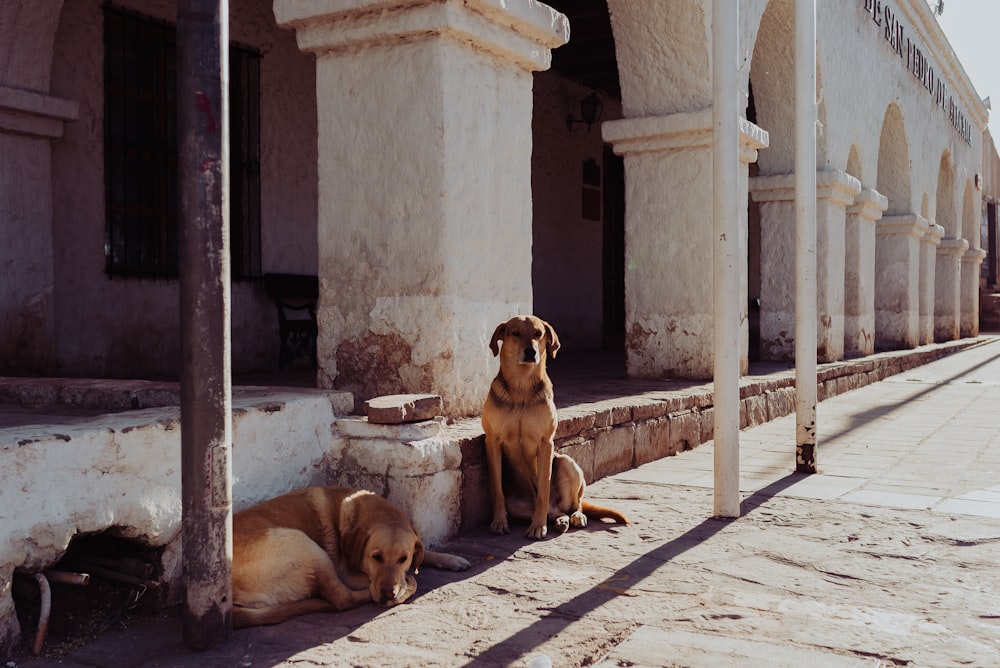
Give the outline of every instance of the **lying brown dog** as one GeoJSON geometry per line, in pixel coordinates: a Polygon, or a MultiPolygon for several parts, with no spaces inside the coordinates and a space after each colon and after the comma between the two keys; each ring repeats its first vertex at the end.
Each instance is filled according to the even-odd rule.
{"type": "Polygon", "coordinates": [[[416,590],[416,580],[407,571],[416,572],[421,565],[461,572],[470,566],[463,557],[426,550],[405,514],[387,500],[369,491],[329,486],[300,489],[247,508],[233,515],[233,622],[235,628],[278,623],[308,612],[344,610],[372,601],[390,606],[405,602],[416,590]]]}
{"type": "Polygon", "coordinates": [[[516,316],[497,326],[490,343],[491,352],[500,356],[500,369],[492,384],[483,408],[482,423],[485,433],[492,502],[492,533],[509,533],[508,515],[531,522],[525,536],[536,539],[546,537],[548,520],[553,520],[556,530],[565,531],[571,526],[586,526],[587,517],[612,519],[627,524],[628,520],[618,511],[591,504],[582,498],[586,487],[582,470],[570,456],[554,453],[554,438],[557,422],[552,384],[546,370],[547,356],[555,357],[560,345],[558,337],[550,324],[534,316],[516,316]],[[509,475],[504,475],[504,464],[509,475]]]}

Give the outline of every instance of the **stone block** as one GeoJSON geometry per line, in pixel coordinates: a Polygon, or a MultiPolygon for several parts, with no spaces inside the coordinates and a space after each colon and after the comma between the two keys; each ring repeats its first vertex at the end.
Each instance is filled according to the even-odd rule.
{"type": "MultiPolygon", "coordinates": [[[[834,395],[830,390],[828,382],[817,383],[817,402],[821,402],[834,395]]],[[[834,386],[835,386],[835,381],[833,382],[834,386]]]]}
{"type": "Polygon", "coordinates": [[[632,411],[632,420],[637,422],[665,416],[667,412],[664,402],[655,400],[642,399],[635,404],[632,411]]]}
{"type": "Polygon", "coordinates": [[[768,397],[772,392],[754,395],[747,397],[742,403],[743,410],[741,412],[741,429],[757,426],[768,422],[768,397]]]}
{"type": "Polygon", "coordinates": [[[432,394],[402,394],[376,397],[364,402],[365,411],[369,421],[378,424],[398,424],[428,420],[441,415],[443,411],[443,400],[441,396],[432,394]]]}
{"type": "Polygon", "coordinates": [[[714,407],[706,407],[699,411],[698,414],[700,425],[700,439],[697,445],[701,444],[714,439],[714,407]]]}
{"type": "Polygon", "coordinates": [[[714,390],[710,388],[702,391],[696,391],[692,396],[696,408],[701,409],[714,405],[714,390]]]}
{"type": "Polygon", "coordinates": [[[790,414],[794,411],[795,401],[795,391],[793,387],[787,387],[766,394],[768,420],[773,420],[790,414]]]}
{"type": "Polygon", "coordinates": [[[699,417],[695,411],[687,411],[669,415],[669,447],[670,455],[674,455],[680,452],[693,449],[701,444],[701,426],[699,417]]]}
{"type": "Polygon", "coordinates": [[[594,443],[594,467],[593,480],[624,471],[631,468],[633,457],[635,428],[634,424],[629,424],[598,430],[594,443]]]}
{"type": "Polygon", "coordinates": [[[612,409],[610,404],[607,406],[602,406],[595,412],[594,419],[594,427],[598,429],[610,427],[613,423],[612,418],[612,409]]]}
{"type": "Polygon", "coordinates": [[[558,439],[578,434],[593,428],[595,420],[595,415],[594,410],[578,407],[567,409],[560,409],[558,412],[558,424],[555,437],[558,439]]]}
{"type": "Polygon", "coordinates": [[[634,447],[633,452],[633,466],[638,466],[670,456],[670,440],[669,435],[670,421],[664,416],[635,423],[634,447]]]}

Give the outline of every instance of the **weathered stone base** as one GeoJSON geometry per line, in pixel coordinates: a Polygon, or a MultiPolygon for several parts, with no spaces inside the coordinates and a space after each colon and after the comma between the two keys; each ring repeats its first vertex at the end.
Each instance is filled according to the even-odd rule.
{"type": "MultiPolygon", "coordinates": [[[[589,482],[694,448],[713,439],[714,425],[712,383],[668,391],[653,392],[560,408],[555,448],[577,460],[589,482]]],[[[910,350],[887,352],[863,359],[818,365],[817,401],[821,401],[931,362],[980,343],[976,338],[910,350]]],[[[740,429],[753,427],[792,413],[795,409],[794,369],[763,376],[749,376],[741,379],[740,429]]],[[[482,433],[467,425],[449,427],[449,434],[461,429],[475,434],[457,437],[463,453],[460,530],[479,529],[489,518],[488,477],[482,433]]]]}

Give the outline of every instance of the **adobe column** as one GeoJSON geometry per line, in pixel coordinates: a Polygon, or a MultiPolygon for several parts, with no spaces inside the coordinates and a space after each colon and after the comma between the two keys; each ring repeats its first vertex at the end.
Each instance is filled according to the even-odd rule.
{"type": "Polygon", "coordinates": [[[3,274],[3,287],[0,294],[0,375],[44,375],[54,372],[56,365],[54,290],[52,162],[52,143],[62,138],[65,123],[77,119],[79,103],[27,90],[0,85],[0,212],[15,233],[6,235],[0,247],[0,266],[16,269],[3,274]]]}
{"type": "Polygon", "coordinates": [[[934,335],[936,341],[945,341],[954,340],[960,337],[961,292],[962,260],[968,248],[968,243],[965,239],[945,238],[940,241],[936,251],[934,335]]]}
{"type": "Polygon", "coordinates": [[[373,396],[404,392],[441,394],[449,415],[477,414],[490,382],[489,338],[496,325],[515,313],[531,311],[532,209],[530,174],[533,71],[549,68],[552,49],[568,41],[569,26],[565,17],[535,0],[398,0],[390,4],[379,0],[276,0],[274,10],[279,26],[295,28],[300,49],[317,54],[319,212],[318,229],[320,287],[318,356],[320,385],[353,391],[356,407],[373,396]]]}
{"type": "Polygon", "coordinates": [[[960,336],[964,338],[979,336],[979,301],[981,266],[988,252],[980,248],[969,248],[961,257],[960,336]]]}
{"type": "MultiPolygon", "coordinates": [[[[626,178],[625,254],[626,348],[627,374],[633,377],[661,377],[665,375],[701,379],[713,377],[713,337],[712,110],[708,109],[695,112],[607,121],[602,126],[603,136],[624,159],[626,178]]],[[[744,119],[740,120],[741,193],[746,193],[747,164],[756,160],[757,149],[767,147],[768,133],[744,119]]],[[[742,374],[748,369],[748,343],[747,306],[745,298],[741,303],[740,365],[742,374]]],[[[740,247],[747,247],[747,211],[741,210],[740,247]]],[[[740,268],[742,294],[747,294],[747,266],[744,252],[740,268]]]]}
{"type": "MultiPolygon", "coordinates": [[[[755,176],[750,185],[752,198],[761,204],[761,346],[765,359],[794,359],[795,312],[794,303],[795,281],[795,174],[755,176]]],[[[853,203],[861,188],[859,181],[842,170],[817,172],[817,197],[816,224],[817,246],[817,362],[828,362],[843,359],[845,347],[845,255],[847,206],[853,203]]]]}
{"type": "Polygon", "coordinates": [[[920,263],[918,291],[919,295],[919,344],[934,343],[934,314],[936,279],[935,281],[937,249],[944,234],[944,227],[929,220],[928,229],[920,241],[920,263]]]}
{"type": "Polygon", "coordinates": [[[875,223],[881,218],[888,205],[888,198],[873,189],[863,189],[846,211],[845,244],[844,355],[849,358],[874,354],[875,326],[875,223]]]}
{"type": "Polygon", "coordinates": [[[915,347],[920,344],[919,329],[919,298],[920,242],[928,227],[928,220],[916,214],[904,214],[883,217],[876,225],[876,336],[875,343],[877,349],[902,349],[915,347]]]}

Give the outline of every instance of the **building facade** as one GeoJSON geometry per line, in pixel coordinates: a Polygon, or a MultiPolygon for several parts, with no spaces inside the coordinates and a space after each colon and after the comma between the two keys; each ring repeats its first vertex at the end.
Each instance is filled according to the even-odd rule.
{"type": "MultiPolygon", "coordinates": [[[[263,278],[268,273],[318,276],[317,386],[350,389],[358,400],[399,392],[438,392],[452,415],[477,414],[495,369],[487,344],[496,324],[517,312],[534,312],[554,324],[566,350],[623,349],[630,376],[710,378],[713,366],[711,1],[558,0],[546,5],[532,0],[321,0],[229,1],[232,254],[232,364],[235,375],[278,367],[278,321],[263,278]],[[596,93],[600,117],[584,120],[580,104],[596,93]]],[[[0,374],[176,378],[180,372],[173,70],[173,0],[11,0],[0,5],[0,280],[0,374]]],[[[924,0],[818,0],[817,289],[818,360],[829,361],[978,334],[984,136],[988,113],[924,0]]],[[[794,350],[793,4],[791,0],[740,1],[741,104],[740,198],[747,203],[741,227],[741,368],[752,359],[790,359],[794,350]]]]}

